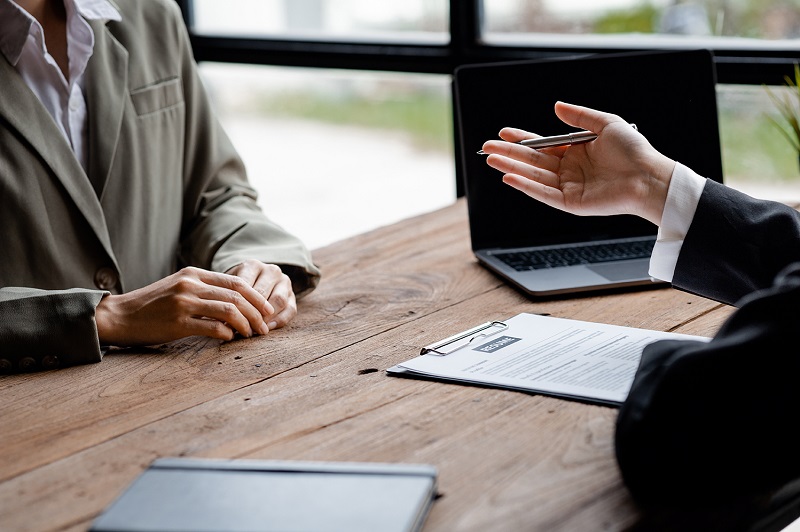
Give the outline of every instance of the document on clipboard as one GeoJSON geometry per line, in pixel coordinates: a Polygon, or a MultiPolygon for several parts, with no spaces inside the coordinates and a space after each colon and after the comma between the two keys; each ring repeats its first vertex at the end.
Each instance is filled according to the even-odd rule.
{"type": "Polygon", "coordinates": [[[661,339],[708,341],[708,337],[658,331],[545,316],[527,313],[521,313],[507,320],[488,322],[422,348],[419,356],[388,369],[387,374],[398,376],[421,377],[506,388],[614,406],[619,406],[627,397],[645,345],[661,339]]]}

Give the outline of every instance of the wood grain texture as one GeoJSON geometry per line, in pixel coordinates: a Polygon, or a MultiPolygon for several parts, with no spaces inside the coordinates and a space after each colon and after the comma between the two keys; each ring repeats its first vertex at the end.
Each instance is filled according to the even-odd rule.
{"type": "Polygon", "coordinates": [[[730,312],[728,307],[669,288],[547,300],[529,300],[477,265],[470,251],[463,200],[445,209],[402,222],[314,251],[324,277],[319,289],[301,302],[300,313],[291,326],[263,337],[223,343],[195,337],[157,347],[116,351],[99,364],[38,374],[0,377],[1,412],[0,527],[4,530],[43,530],[84,529],[155,457],[176,456],[433,463],[440,470],[440,493],[425,530],[622,530],[640,518],[619,478],[612,450],[616,409],[512,391],[387,376],[384,369],[417,355],[419,347],[490,319],[502,319],[524,312],[710,336],[730,312]]]}

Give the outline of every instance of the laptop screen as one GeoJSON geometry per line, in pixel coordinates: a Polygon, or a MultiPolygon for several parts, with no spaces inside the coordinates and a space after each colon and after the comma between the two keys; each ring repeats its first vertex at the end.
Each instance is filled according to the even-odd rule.
{"type": "Polygon", "coordinates": [[[454,99],[457,136],[456,141],[457,169],[465,185],[473,249],[519,247],[591,241],[656,234],[657,227],[635,216],[574,216],[538,202],[502,182],[502,174],[486,165],[485,155],[476,154],[485,140],[497,139],[501,127],[509,126],[527,130],[544,136],[568,133],[576,129],[561,122],[554,114],[554,103],[559,100],[613,113],[634,124],[657,150],[691,168],[702,176],[722,182],[722,167],[716,101],[715,72],[711,52],[705,50],[644,52],[584,56],[568,59],[528,61],[463,66],[456,71],[454,81],[454,99]]]}

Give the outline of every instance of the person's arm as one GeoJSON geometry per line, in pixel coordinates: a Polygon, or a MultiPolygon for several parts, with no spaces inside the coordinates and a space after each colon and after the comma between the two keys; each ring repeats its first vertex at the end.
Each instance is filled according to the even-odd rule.
{"type": "MultiPolygon", "coordinates": [[[[174,23],[179,26],[180,41],[176,47],[180,56],[184,97],[186,109],[185,165],[183,170],[184,194],[181,259],[183,264],[237,275],[241,274],[266,296],[279,315],[285,308],[290,311],[295,296],[300,297],[312,291],[319,281],[320,273],[304,243],[267,217],[259,206],[257,193],[248,181],[243,163],[214,114],[198,72],[182,20],[177,15],[174,23]],[[278,266],[285,277],[276,274],[273,266],[278,266]],[[258,272],[255,260],[263,265],[258,272]]],[[[284,324],[294,315],[289,312],[269,322],[284,324]]]]}
{"type": "Polygon", "coordinates": [[[650,272],[653,277],[670,282],[677,288],[732,305],[749,293],[770,286],[777,273],[789,264],[800,260],[800,214],[794,209],[778,202],[756,199],[703,177],[677,162],[671,181],[656,244],[651,257],[650,272]]]}
{"type": "Polygon", "coordinates": [[[618,116],[559,102],[555,111],[565,123],[597,133],[598,137],[592,142],[565,147],[535,150],[513,143],[536,135],[509,127],[500,132],[504,141],[489,141],[484,144],[488,164],[504,173],[503,181],[547,205],[578,215],[634,214],[659,225],[658,239],[651,261],[650,270],[652,277],[671,282],[674,287],[730,304],[756,289],[768,287],[779,271],[791,262],[800,260],[800,215],[792,208],[779,203],[755,199],[735,190],[704,178],[661,154],[618,116]]]}
{"type": "Polygon", "coordinates": [[[711,180],[707,180],[676,265],[672,282],[676,287],[732,305],[739,305],[738,301],[752,292],[769,287],[779,272],[792,263],[800,261],[800,213],[792,207],[776,202],[753,198],[741,192],[711,180]]]}
{"type": "Polygon", "coordinates": [[[800,454],[796,450],[795,421],[800,413],[800,388],[797,384],[800,362],[797,356],[797,325],[800,321],[800,263],[793,263],[780,273],[771,287],[754,292],[740,302],[741,306],[726,322],[710,342],[662,341],[645,346],[640,365],[627,398],[619,411],[615,437],[616,456],[624,481],[637,501],[644,505],[669,507],[682,506],[706,507],[759,495],[800,476],[800,454]]]}
{"type": "Polygon", "coordinates": [[[20,287],[2,287],[0,291],[0,374],[45,370],[100,361],[102,357],[95,321],[95,307],[107,292],[87,289],[43,290],[20,287]]]}

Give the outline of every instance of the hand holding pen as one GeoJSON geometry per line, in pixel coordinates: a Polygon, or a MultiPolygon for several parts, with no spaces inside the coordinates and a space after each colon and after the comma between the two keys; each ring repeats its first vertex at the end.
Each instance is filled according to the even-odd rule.
{"type": "MultiPolygon", "coordinates": [[[[570,145],[584,143],[592,141],[596,139],[598,135],[590,131],[583,130],[576,132],[560,135],[521,140],[516,143],[534,149],[538,149],[570,145]]],[[[639,130],[635,124],[630,124],[634,130],[639,130]]],[[[487,153],[480,149],[477,153],[482,155],[487,153]]]]}
{"type": "Polygon", "coordinates": [[[533,138],[530,132],[508,127],[499,132],[500,139],[487,141],[483,146],[487,164],[502,173],[503,182],[550,206],[577,215],[600,215],[633,214],[659,225],[675,162],[654,149],[647,139],[619,116],[558,101],[555,106],[556,115],[567,125],[584,131],[552,138],[542,137],[533,138]],[[592,149],[540,149],[543,144],[549,147],[575,144],[593,142],[592,149]],[[532,149],[530,143],[538,147],[532,149]]]}

